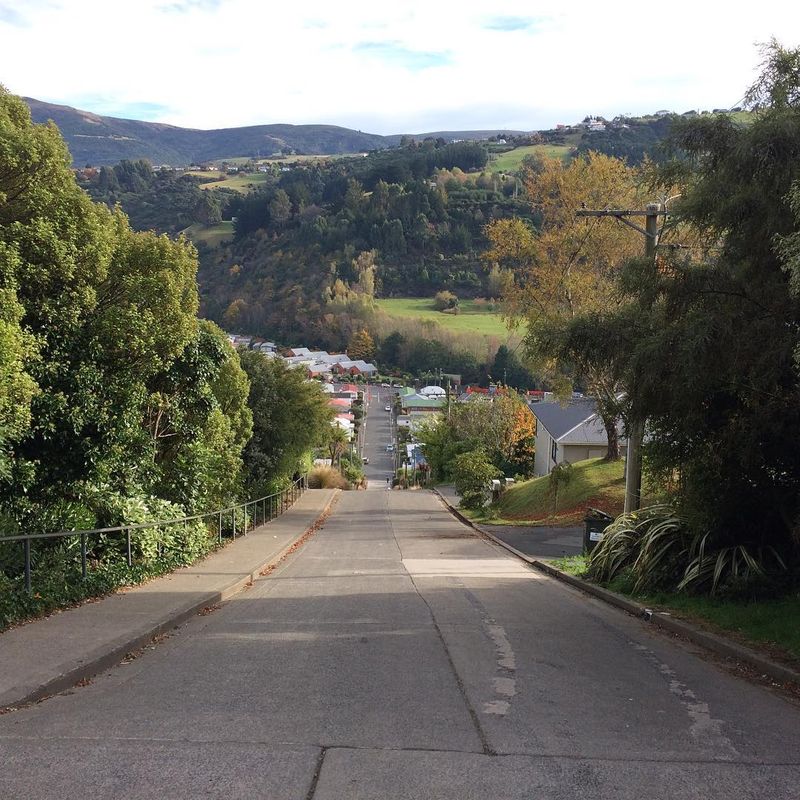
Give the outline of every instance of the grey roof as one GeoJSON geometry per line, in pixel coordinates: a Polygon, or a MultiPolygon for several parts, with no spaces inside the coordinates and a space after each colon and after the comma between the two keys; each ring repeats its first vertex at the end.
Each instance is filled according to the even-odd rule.
{"type": "Polygon", "coordinates": [[[559,444],[600,445],[606,446],[608,444],[607,433],[600,417],[595,414],[558,438],[559,444]]]}
{"type": "MultiPolygon", "coordinates": [[[[544,402],[532,404],[530,407],[541,425],[549,432],[553,439],[561,444],[600,445],[607,445],[607,434],[601,418],[597,413],[595,400],[588,399],[574,400],[563,408],[558,402],[544,402]]],[[[625,440],[623,423],[619,421],[617,425],[620,442],[624,444],[625,440]]]]}
{"type": "Polygon", "coordinates": [[[594,415],[596,411],[596,404],[594,400],[588,399],[569,402],[565,407],[558,402],[538,402],[530,405],[531,410],[541,425],[549,432],[552,438],[557,440],[594,415]]]}

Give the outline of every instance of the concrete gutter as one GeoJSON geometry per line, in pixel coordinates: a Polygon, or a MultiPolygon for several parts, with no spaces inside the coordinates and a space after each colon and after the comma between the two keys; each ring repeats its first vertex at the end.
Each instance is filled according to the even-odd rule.
{"type": "Polygon", "coordinates": [[[0,712],[13,710],[70,688],[108,669],[199,613],[207,613],[237,594],[277,566],[309,535],[323,523],[339,494],[339,490],[328,490],[314,499],[307,510],[300,509],[315,490],[308,490],[297,503],[278,518],[229,543],[197,563],[139,585],[17,627],[0,634],[0,712]],[[265,534],[280,533],[268,540],[265,534]]]}
{"type": "Polygon", "coordinates": [[[791,683],[800,686],[800,671],[779,663],[752,649],[719,635],[705,631],[666,612],[654,611],[622,595],[581,579],[557,568],[551,564],[523,553],[476,524],[448,502],[444,495],[434,488],[435,492],[449,510],[458,520],[472,528],[481,535],[507,550],[536,569],[630,614],[699,645],[722,657],[736,661],[781,684],[791,683]]]}

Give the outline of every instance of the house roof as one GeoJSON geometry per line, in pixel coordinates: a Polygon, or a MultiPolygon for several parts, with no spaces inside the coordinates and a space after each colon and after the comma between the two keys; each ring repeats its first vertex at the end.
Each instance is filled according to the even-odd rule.
{"type": "MultiPolygon", "coordinates": [[[[590,399],[572,400],[565,408],[556,402],[543,402],[532,404],[530,408],[538,421],[559,444],[575,444],[606,445],[608,440],[602,420],[597,413],[595,401],[590,399]]],[[[620,422],[618,429],[622,440],[623,430],[620,422]]]]}
{"type": "Polygon", "coordinates": [[[445,397],[429,397],[418,395],[413,395],[401,398],[401,405],[405,408],[438,408],[444,406],[446,402],[445,397]]]}
{"type": "Polygon", "coordinates": [[[564,406],[557,402],[542,402],[529,405],[538,422],[546,429],[553,439],[558,440],[567,433],[571,431],[596,414],[596,404],[594,400],[585,399],[571,402],[564,406]]]}

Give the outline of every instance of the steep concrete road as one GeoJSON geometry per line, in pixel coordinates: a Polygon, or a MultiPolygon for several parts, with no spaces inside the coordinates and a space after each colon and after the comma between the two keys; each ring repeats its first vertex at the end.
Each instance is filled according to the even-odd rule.
{"type": "Polygon", "coordinates": [[[682,800],[686,798],[797,798],[800,784],[800,709],[788,700],[725,673],[689,649],[655,633],[641,623],[538,574],[456,522],[432,493],[382,490],[344,493],[328,523],[282,566],[211,615],[196,618],[159,645],[80,688],[0,718],[0,798],[118,798],[268,798],[272,800],[330,800],[612,798],[682,800]]]}

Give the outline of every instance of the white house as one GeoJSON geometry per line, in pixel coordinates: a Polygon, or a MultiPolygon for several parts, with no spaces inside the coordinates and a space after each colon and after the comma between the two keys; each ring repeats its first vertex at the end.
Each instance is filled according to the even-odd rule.
{"type": "MultiPolygon", "coordinates": [[[[530,408],[536,419],[536,449],[534,471],[536,476],[548,475],[556,464],[563,462],[572,463],[592,458],[603,457],[607,453],[608,441],[604,425],[596,410],[595,400],[585,399],[573,400],[563,407],[559,402],[539,402],[530,404],[530,408]]],[[[620,428],[620,445],[623,450],[626,444],[620,428]]]]}

